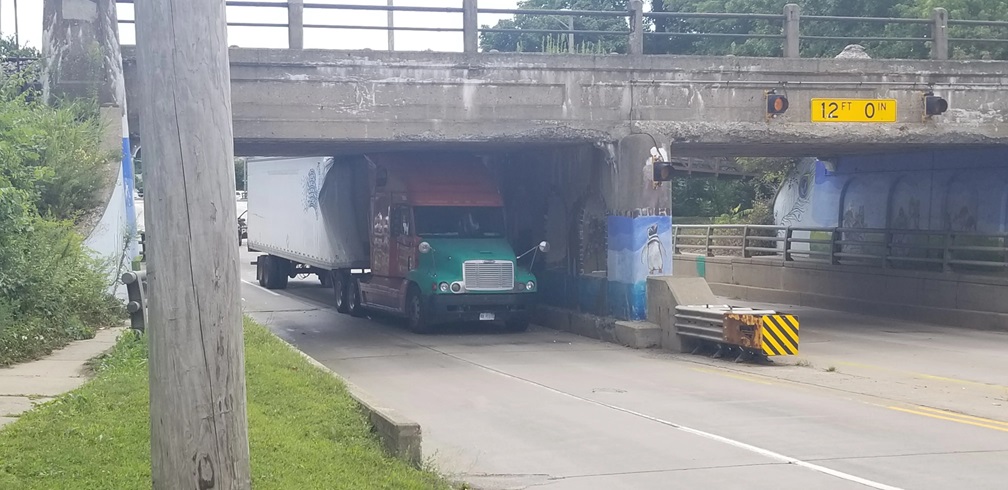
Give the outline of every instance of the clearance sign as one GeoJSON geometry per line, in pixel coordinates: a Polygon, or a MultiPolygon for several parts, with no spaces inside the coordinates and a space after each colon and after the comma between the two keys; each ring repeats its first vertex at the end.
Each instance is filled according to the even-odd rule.
{"type": "Polygon", "coordinates": [[[891,123],[897,121],[897,101],[893,99],[836,99],[814,98],[811,102],[811,122],[825,122],[850,123],[859,122],[891,123]]]}

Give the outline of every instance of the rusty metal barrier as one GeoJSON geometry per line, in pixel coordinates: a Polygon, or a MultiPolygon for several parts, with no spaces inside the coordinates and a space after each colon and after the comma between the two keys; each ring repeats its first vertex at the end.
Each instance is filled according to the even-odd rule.
{"type": "Polygon", "coordinates": [[[796,316],[771,310],[757,309],[724,305],[691,305],[676,307],[675,326],[677,335],[691,341],[695,346],[692,353],[698,353],[705,347],[717,347],[713,357],[719,358],[728,353],[737,352],[736,362],[747,360],[767,361],[773,356],[799,355],[799,322],[796,316]]]}
{"type": "Polygon", "coordinates": [[[121,277],[121,282],[126,285],[127,289],[128,301],[126,308],[130,315],[131,328],[141,333],[145,331],[146,303],[145,295],[146,283],[146,271],[131,271],[124,273],[121,277]]]}

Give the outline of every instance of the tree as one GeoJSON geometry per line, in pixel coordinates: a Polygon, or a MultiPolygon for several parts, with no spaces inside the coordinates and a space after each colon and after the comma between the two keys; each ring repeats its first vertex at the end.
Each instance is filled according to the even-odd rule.
{"type": "MultiPolygon", "coordinates": [[[[930,17],[934,8],[941,7],[948,11],[949,19],[1003,21],[1008,19],[1008,2],[1001,0],[908,0],[896,10],[904,17],[930,17]]],[[[950,57],[962,59],[989,59],[1004,60],[1008,59],[1008,43],[977,43],[954,42],[950,46],[950,57]]],[[[950,25],[948,34],[950,38],[963,38],[986,39],[996,38],[1005,39],[1008,35],[1008,28],[1001,27],[950,25]]]]}
{"type": "MultiPolygon", "coordinates": [[[[514,30],[514,32],[481,32],[480,46],[483,51],[496,50],[504,52],[540,52],[553,50],[566,51],[569,26],[567,16],[521,14],[511,19],[501,20],[492,28],[514,30]],[[549,30],[557,33],[522,33],[521,30],[549,30]]],[[[628,46],[628,23],[624,17],[573,16],[574,31],[614,31],[614,35],[596,34],[580,34],[575,32],[574,41],[576,50],[580,52],[607,53],[626,53],[628,46]]],[[[572,10],[626,12],[628,9],[626,0],[520,0],[517,5],[519,9],[553,10],[568,9],[572,10]]],[[[486,30],[489,25],[482,25],[486,30]]]]}
{"type": "MultiPolygon", "coordinates": [[[[834,57],[848,44],[862,44],[874,58],[926,58],[930,51],[923,39],[929,35],[930,29],[927,25],[891,24],[885,25],[869,22],[802,19],[802,33],[806,36],[850,38],[846,39],[807,39],[802,42],[801,53],[803,57],[834,57]],[[862,41],[869,37],[919,37],[922,42],[892,41],[862,41]]],[[[760,56],[780,56],[782,52],[782,40],[769,38],[746,38],[747,34],[780,35],[782,31],[782,19],[729,19],[725,20],[691,19],[668,20],[658,32],[738,34],[738,37],[722,37],[670,36],[671,41],[664,43],[652,42],[651,47],[661,52],[676,54],[760,56]]],[[[924,16],[907,9],[906,4],[914,0],[665,0],[662,8],[666,11],[683,12],[714,12],[752,14],[782,14],[785,4],[798,3],[803,16],[898,17],[914,13],[916,17],[930,18],[930,10],[924,16]]]]}
{"type": "Polygon", "coordinates": [[[235,158],[234,162],[235,184],[236,190],[242,191],[246,191],[247,178],[246,173],[247,166],[246,162],[247,158],[235,158]]]}

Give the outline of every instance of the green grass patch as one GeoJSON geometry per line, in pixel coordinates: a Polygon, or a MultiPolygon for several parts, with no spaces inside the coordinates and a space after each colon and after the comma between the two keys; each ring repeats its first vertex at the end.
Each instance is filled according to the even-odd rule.
{"type": "MultiPolygon", "coordinates": [[[[307,362],[261,326],[246,319],[245,334],[249,428],[253,487],[259,489],[412,489],[449,488],[449,484],[432,472],[419,470],[384,453],[364,417],[341,382],[307,362]]],[[[91,488],[128,489],[150,488],[149,390],[146,340],[141,336],[126,334],[111,352],[93,363],[97,377],[84,386],[37,408],[0,432],[0,488],[35,489],[91,488]]]]}

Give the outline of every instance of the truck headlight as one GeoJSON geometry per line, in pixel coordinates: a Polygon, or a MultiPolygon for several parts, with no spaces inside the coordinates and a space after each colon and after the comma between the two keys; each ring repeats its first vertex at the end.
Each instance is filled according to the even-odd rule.
{"type": "Polygon", "coordinates": [[[461,283],[457,282],[451,284],[451,291],[455,293],[458,293],[462,291],[462,287],[461,283]]]}
{"type": "Polygon", "coordinates": [[[443,282],[439,284],[439,288],[441,292],[445,292],[445,293],[449,291],[449,284],[445,282],[443,282]]]}
{"type": "Polygon", "coordinates": [[[535,286],[535,284],[533,281],[529,281],[526,285],[527,290],[534,290],[535,286]]]}

